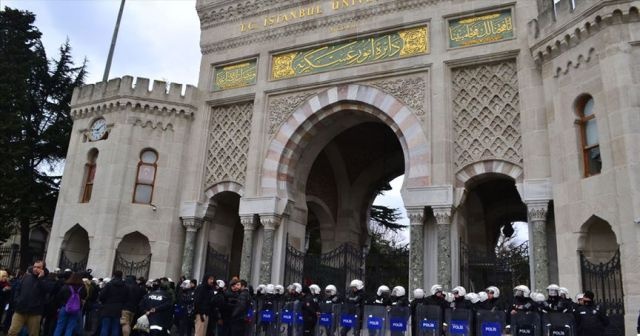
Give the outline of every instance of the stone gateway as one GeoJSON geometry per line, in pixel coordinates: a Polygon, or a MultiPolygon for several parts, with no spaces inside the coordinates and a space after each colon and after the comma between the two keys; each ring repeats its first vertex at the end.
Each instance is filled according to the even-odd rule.
{"type": "Polygon", "coordinates": [[[201,26],[201,70],[197,88],[127,76],[77,88],[72,99],[73,130],[47,254],[48,265],[88,265],[96,275],[109,275],[114,270],[149,277],[188,275],[197,279],[208,272],[224,279],[237,275],[253,284],[331,280],[342,290],[354,276],[367,278],[363,261],[370,245],[369,210],[376,195],[393,178],[405,175],[401,193],[410,222],[408,274],[409,291],[438,283],[449,289],[462,284],[475,291],[494,283],[506,291],[523,282],[540,292],[550,283],[558,283],[576,293],[589,288],[631,336],[640,306],[640,159],[640,105],[638,98],[640,79],[640,1],[622,0],[472,0],[312,0],[308,1],[264,0],[198,0],[196,6],[201,26]],[[496,257],[497,240],[514,221],[528,223],[529,244],[512,248],[523,258],[496,257]],[[312,273],[304,254],[313,249],[322,256],[312,273]]]}

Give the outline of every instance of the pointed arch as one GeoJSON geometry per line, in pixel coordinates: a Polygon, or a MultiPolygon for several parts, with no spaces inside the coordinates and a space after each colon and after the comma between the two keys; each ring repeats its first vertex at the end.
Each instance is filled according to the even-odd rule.
{"type": "Polygon", "coordinates": [[[375,117],[390,127],[398,137],[401,144],[405,160],[405,187],[422,187],[430,184],[430,164],[431,150],[429,142],[421,126],[421,122],[408,107],[391,95],[372,87],[354,84],[346,84],[330,88],[312,97],[295,110],[280,128],[268,146],[265,160],[263,164],[261,185],[262,195],[287,197],[292,190],[291,185],[293,181],[297,162],[296,158],[300,156],[317,131],[315,126],[327,123],[327,118],[345,110],[364,112],[375,117]]]}

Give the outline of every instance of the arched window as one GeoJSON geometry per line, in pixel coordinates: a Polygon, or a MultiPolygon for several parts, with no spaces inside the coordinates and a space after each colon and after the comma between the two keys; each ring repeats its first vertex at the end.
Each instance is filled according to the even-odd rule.
{"type": "Polygon", "coordinates": [[[96,170],[96,163],[99,151],[94,148],[89,151],[87,158],[87,162],[85,166],[83,189],[80,202],[83,203],[89,202],[91,198],[96,170]]]}
{"type": "Polygon", "coordinates": [[[157,152],[151,149],[145,149],[141,153],[137,171],[133,200],[134,203],[147,204],[151,205],[156,173],[158,156],[157,152]]]}
{"type": "Polygon", "coordinates": [[[576,106],[579,119],[578,122],[580,128],[581,144],[583,160],[583,173],[585,177],[595,175],[600,173],[602,165],[599,144],[599,139],[597,125],[594,108],[594,100],[590,95],[586,95],[578,99],[576,106]]]}

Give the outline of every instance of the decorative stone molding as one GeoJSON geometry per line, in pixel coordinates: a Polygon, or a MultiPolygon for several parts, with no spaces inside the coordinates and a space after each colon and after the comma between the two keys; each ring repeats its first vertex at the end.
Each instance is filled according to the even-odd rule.
{"type": "Polygon", "coordinates": [[[436,207],[432,207],[432,208],[434,215],[437,224],[451,224],[452,208],[451,206],[447,206],[443,207],[438,206],[436,207]]]}
{"type": "MultiPolygon", "coordinates": [[[[289,37],[325,28],[334,27],[341,24],[350,23],[397,12],[414,10],[436,4],[446,0],[408,0],[404,1],[379,2],[377,5],[373,4],[369,6],[363,7],[356,11],[346,11],[341,14],[335,14],[319,17],[316,19],[309,20],[254,32],[236,37],[207,44],[201,45],[201,51],[203,55],[252,44],[289,37]]],[[[214,24],[201,24],[201,29],[203,30],[231,21],[231,19],[214,24]]],[[[251,16],[243,12],[241,16],[246,17],[251,16]]],[[[234,20],[239,20],[240,16],[236,16],[234,20]]],[[[256,10],[256,15],[262,12],[256,10]]]]}
{"type": "Polygon", "coordinates": [[[532,222],[541,221],[546,221],[547,214],[548,210],[548,201],[543,202],[531,202],[527,203],[528,220],[532,222]]]}
{"type": "Polygon", "coordinates": [[[460,169],[475,162],[490,160],[502,160],[518,165],[522,165],[522,143],[520,129],[519,94],[517,76],[517,66],[514,59],[499,62],[461,67],[452,69],[453,116],[455,168],[460,169]]]}
{"type": "Polygon", "coordinates": [[[418,225],[424,225],[424,209],[420,208],[416,209],[405,209],[407,210],[407,214],[411,226],[418,225]]]}
{"type": "Polygon", "coordinates": [[[135,126],[138,126],[142,128],[146,128],[148,127],[155,130],[157,129],[160,130],[165,131],[169,130],[174,131],[173,124],[169,122],[168,123],[164,123],[161,121],[148,120],[143,120],[139,118],[133,117],[132,117],[128,119],[129,123],[135,126]]]}
{"type": "Polygon", "coordinates": [[[192,232],[196,232],[201,228],[204,221],[202,218],[190,217],[181,217],[181,221],[183,226],[187,232],[191,231],[192,232]]]}
{"type": "Polygon", "coordinates": [[[561,20],[556,22],[552,20],[544,20],[540,17],[529,22],[530,29],[529,44],[535,61],[540,64],[551,60],[564,52],[578,45],[608,26],[639,21],[638,8],[630,1],[624,4],[620,1],[604,0],[602,1],[595,1],[593,6],[576,15],[577,11],[571,13],[569,20],[561,20]]]}
{"type": "Polygon", "coordinates": [[[380,89],[392,95],[405,104],[410,107],[416,116],[423,117],[425,113],[424,105],[426,92],[426,81],[423,76],[412,76],[414,77],[398,78],[393,78],[367,83],[380,89]]]}
{"type": "Polygon", "coordinates": [[[257,224],[255,220],[253,215],[248,215],[250,216],[240,216],[240,220],[243,227],[244,227],[244,231],[253,231],[257,228],[257,224]]]}
{"type": "Polygon", "coordinates": [[[564,69],[560,66],[556,68],[554,78],[558,78],[561,75],[566,75],[570,70],[572,68],[576,69],[580,67],[581,64],[589,63],[592,58],[593,53],[595,52],[595,48],[591,47],[585,54],[579,54],[575,61],[576,62],[571,61],[571,60],[567,62],[566,66],[564,69]]]}
{"type": "Polygon", "coordinates": [[[247,165],[251,124],[251,118],[253,111],[253,102],[245,102],[236,104],[214,107],[211,113],[208,138],[208,142],[206,164],[206,173],[205,184],[209,186],[222,181],[234,181],[242,185],[245,179],[247,165]]]}
{"type": "Polygon", "coordinates": [[[152,90],[148,90],[150,82],[147,78],[137,78],[134,86],[134,79],[130,75],[125,77],[112,79],[107,82],[101,82],[75,88],[70,105],[71,109],[70,115],[75,120],[128,109],[159,116],[177,116],[192,119],[197,109],[193,104],[198,89],[187,84],[185,94],[182,95],[183,84],[170,83],[168,91],[166,81],[154,81],[152,90]]]}
{"type": "Polygon", "coordinates": [[[269,121],[268,132],[269,135],[274,135],[278,129],[291,115],[297,107],[318,91],[312,91],[300,92],[288,95],[272,97],[269,98],[268,109],[268,117],[269,121]]]}
{"type": "Polygon", "coordinates": [[[260,218],[260,222],[263,226],[265,230],[269,230],[272,231],[276,229],[280,225],[282,218],[281,216],[277,215],[261,215],[260,218]]]}

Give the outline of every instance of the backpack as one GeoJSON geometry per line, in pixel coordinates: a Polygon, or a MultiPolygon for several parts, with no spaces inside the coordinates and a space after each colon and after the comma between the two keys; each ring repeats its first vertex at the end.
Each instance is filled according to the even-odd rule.
{"type": "Polygon", "coordinates": [[[75,289],[71,286],[69,286],[69,289],[71,293],[71,295],[67,301],[65,305],[65,312],[72,314],[74,314],[80,311],[81,307],[81,302],[79,293],[81,288],[75,289]]]}

